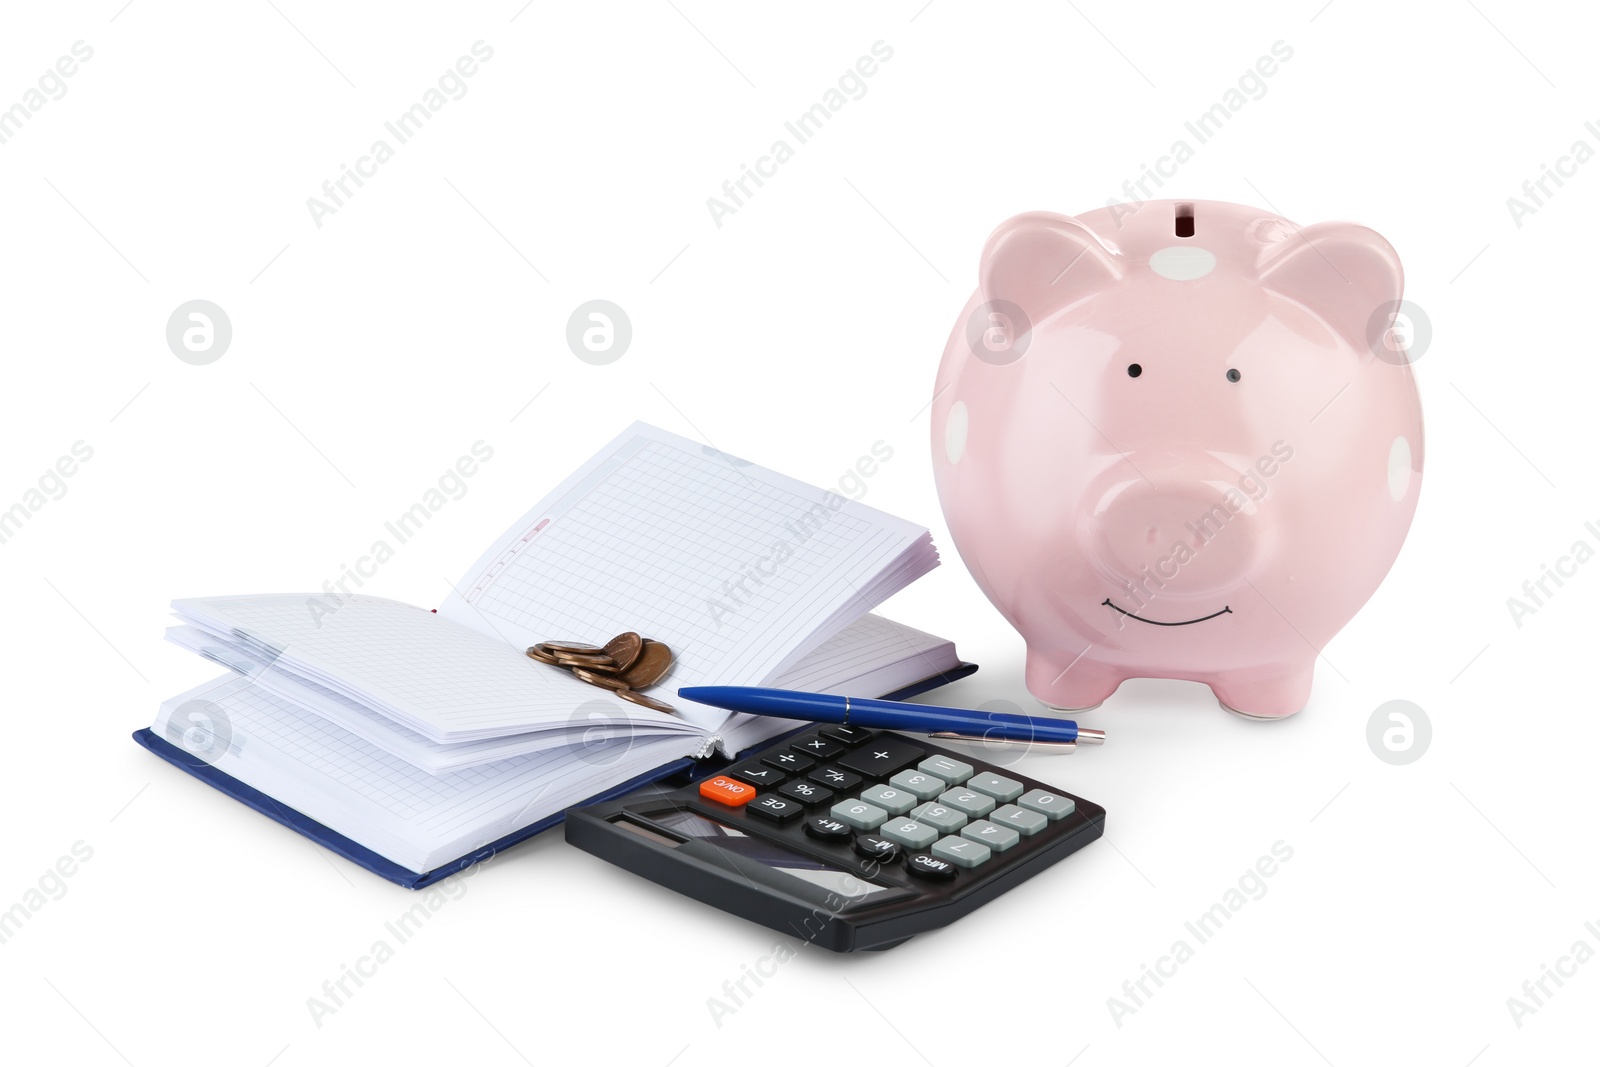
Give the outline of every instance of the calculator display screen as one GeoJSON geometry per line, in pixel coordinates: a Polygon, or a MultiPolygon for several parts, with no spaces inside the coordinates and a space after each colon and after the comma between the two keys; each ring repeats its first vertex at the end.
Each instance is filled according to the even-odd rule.
{"type": "Polygon", "coordinates": [[[651,816],[652,820],[662,827],[686,837],[711,841],[724,850],[761,863],[768,867],[854,901],[861,901],[889,891],[890,887],[876,885],[848,872],[791,852],[780,846],[687,811],[674,811],[651,816]]]}

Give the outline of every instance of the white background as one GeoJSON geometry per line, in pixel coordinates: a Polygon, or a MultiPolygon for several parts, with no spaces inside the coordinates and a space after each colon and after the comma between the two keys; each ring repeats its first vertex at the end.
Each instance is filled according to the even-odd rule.
{"type": "Polygon", "coordinates": [[[1594,829],[1594,640],[1600,563],[1587,564],[1519,627],[1505,603],[1600,521],[1593,468],[1595,207],[1600,162],[1584,166],[1518,227],[1505,201],[1582,138],[1597,147],[1592,23],[1557,5],[1349,0],[1213,5],[715,4],[349,4],[100,0],[5,11],[0,37],[0,107],[15,103],[79,39],[94,55],[0,150],[4,376],[0,507],[10,507],[80,439],[94,454],[0,551],[8,720],[0,910],[20,901],[81,840],[90,857],[0,950],[0,1055],[12,1062],[288,1065],[396,1058],[482,1062],[885,1062],[1487,1064],[1590,1060],[1600,963],[1586,963],[1518,1026],[1506,1003],[1600,924],[1594,829]],[[1280,39],[1294,55],[1159,195],[1256,203],[1302,223],[1345,217],[1376,228],[1398,248],[1434,339],[1418,361],[1429,462],[1418,517],[1394,571],[1362,613],[1326,648],[1307,711],[1276,725],[1234,719],[1197,685],[1134,681],[1085,722],[1111,732],[1106,748],[1017,765],[1109,808],[1107,837],[957,925],[884,954],[849,958],[804,948],[718,1022],[707,1004],[784,940],[636,879],[546,835],[493,862],[319,1027],[306,1006],[416,900],[159,763],[128,740],[166,698],[212,672],[159,637],[172,596],[305,590],[337,576],[479,439],[495,457],[370,583],[368,591],[430,606],[503,527],[627,422],[640,417],[815,483],[831,484],[879,439],[894,448],[865,501],[934,528],[947,564],[887,605],[886,614],[953,638],[984,670],[947,699],[1027,701],[1018,638],[989,607],[947,543],[931,479],[926,408],[936,365],[990,229],[1019,210],[1087,211],[1117,197],[1280,39]],[[429,124],[319,229],[305,205],[481,38],[495,54],[429,124]],[[705,204],[881,39],[894,56],[744,207],[715,226],[705,204]],[[1294,857],[1136,1012],[1116,1020],[1107,1005],[1280,840],[1294,857]],[[592,297],[625,307],[635,340],[616,364],[588,366],[565,347],[566,317],[592,297]],[[167,316],[196,297],[225,308],[235,336],[216,363],[192,367],[167,350],[167,316]],[[1433,722],[1423,758],[1393,767],[1368,750],[1366,720],[1389,699],[1414,700],[1433,722]]]}

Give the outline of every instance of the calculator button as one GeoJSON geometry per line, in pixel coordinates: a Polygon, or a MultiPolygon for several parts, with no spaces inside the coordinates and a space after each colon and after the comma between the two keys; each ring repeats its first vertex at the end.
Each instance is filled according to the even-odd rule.
{"type": "Polygon", "coordinates": [[[772,794],[764,794],[748,804],[745,809],[748,813],[760,816],[782,824],[803,814],[803,807],[799,802],[772,794]]]}
{"type": "Polygon", "coordinates": [[[809,819],[804,826],[805,832],[812,837],[827,841],[840,842],[849,842],[853,836],[853,830],[849,825],[829,815],[817,815],[809,819]]]}
{"type": "Polygon", "coordinates": [[[864,789],[860,795],[861,799],[878,806],[893,815],[902,815],[911,809],[917,801],[916,797],[908,791],[881,784],[864,789]]]}
{"type": "Polygon", "coordinates": [[[847,792],[853,790],[861,784],[862,780],[860,776],[845,772],[835,767],[823,767],[813,771],[807,776],[810,780],[830,787],[841,792],[847,792]]]}
{"type": "Polygon", "coordinates": [[[770,788],[776,786],[785,781],[785,775],[773,768],[753,764],[745,767],[736,768],[732,773],[735,778],[761,788],[770,788]]]}
{"type": "Polygon", "coordinates": [[[830,724],[820,728],[819,732],[825,736],[845,744],[851,747],[855,747],[876,735],[877,731],[862,727],[839,724],[830,724]]]}
{"type": "Polygon", "coordinates": [[[720,803],[732,806],[744,805],[756,796],[757,790],[748,784],[720,775],[700,783],[699,790],[701,796],[720,803]]]}
{"type": "Polygon", "coordinates": [[[874,830],[887,818],[888,813],[875,805],[859,800],[844,800],[834,804],[830,811],[832,816],[859,830],[874,830]]]}
{"type": "Polygon", "coordinates": [[[907,790],[920,801],[931,800],[948,787],[948,782],[920,770],[906,769],[894,775],[890,780],[891,785],[907,790]]]}
{"type": "Polygon", "coordinates": [[[923,849],[939,838],[941,832],[929,825],[907,818],[893,818],[888,820],[880,827],[879,832],[882,836],[890,839],[909,849],[923,849]]]}
{"type": "Polygon", "coordinates": [[[761,763],[784,772],[793,773],[802,773],[809,770],[816,765],[814,760],[794,752],[777,752],[766,755],[761,758],[761,763]]]}
{"type": "Polygon", "coordinates": [[[995,810],[990,817],[992,821],[1016,829],[1022,836],[1030,836],[1045,828],[1048,823],[1047,817],[1035,811],[1027,810],[1012,804],[1007,804],[995,810]]]}
{"type": "Polygon", "coordinates": [[[989,771],[985,771],[972,776],[966,783],[967,788],[986,794],[1003,803],[1009,802],[1021,795],[1025,787],[1022,783],[989,771]]]}
{"type": "Polygon", "coordinates": [[[887,735],[880,734],[868,743],[856,748],[836,761],[840,767],[875,779],[884,779],[914,762],[925,754],[925,749],[887,735]]]}
{"type": "Polygon", "coordinates": [[[953,788],[940,795],[939,800],[944,804],[954,808],[966,815],[975,818],[988,815],[995,807],[995,800],[987,795],[962,788],[953,788]]]}
{"type": "Polygon", "coordinates": [[[846,746],[842,743],[819,736],[807,736],[792,742],[790,746],[792,750],[812,757],[825,759],[833,757],[844,751],[846,746]]]}
{"type": "Polygon", "coordinates": [[[944,833],[953,833],[963,827],[968,820],[965,814],[945,804],[934,802],[929,802],[916,807],[911,814],[918,821],[944,833]]]}
{"type": "Polygon", "coordinates": [[[1071,798],[1034,788],[1025,794],[1016,802],[1022,807],[1043,814],[1052,822],[1072,814],[1075,809],[1075,801],[1071,798]]]}
{"type": "Polygon", "coordinates": [[[958,872],[955,864],[927,853],[918,853],[907,858],[907,869],[911,874],[922,878],[937,881],[947,881],[955,878],[958,872]]]}
{"type": "Polygon", "coordinates": [[[933,845],[931,851],[934,856],[947,860],[961,867],[971,868],[979,866],[990,858],[991,850],[981,843],[954,836],[947,836],[942,838],[933,845]]]}
{"type": "Polygon", "coordinates": [[[974,769],[971,765],[946,756],[939,755],[927,758],[920,762],[917,769],[943,779],[952,785],[963,784],[972,774],[974,769]]]}
{"type": "Polygon", "coordinates": [[[830,801],[835,794],[832,790],[813,782],[798,780],[782,786],[778,791],[780,795],[796,800],[806,807],[815,807],[830,801]]]}
{"type": "Polygon", "coordinates": [[[999,825],[987,820],[977,820],[962,828],[960,836],[983,844],[995,851],[1003,852],[1016,844],[1020,839],[1019,833],[1015,830],[999,825]]]}
{"type": "Polygon", "coordinates": [[[883,862],[889,862],[898,858],[901,850],[898,843],[888,838],[874,834],[862,834],[855,838],[854,849],[861,856],[883,862]]]}

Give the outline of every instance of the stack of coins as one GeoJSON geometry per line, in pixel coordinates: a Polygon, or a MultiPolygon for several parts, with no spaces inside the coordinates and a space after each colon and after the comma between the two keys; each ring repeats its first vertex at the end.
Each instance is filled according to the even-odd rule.
{"type": "Polygon", "coordinates": [[[674,659],[668,645],[625,631],[601,646],[569,641],[545,641],[526,649],[526,655],[537,661],[564,668],[586,683],[613,691],[624,700],[665,713],[675,711],[671,705],[637,691],[655,684],[666,674],[674,659]]]}

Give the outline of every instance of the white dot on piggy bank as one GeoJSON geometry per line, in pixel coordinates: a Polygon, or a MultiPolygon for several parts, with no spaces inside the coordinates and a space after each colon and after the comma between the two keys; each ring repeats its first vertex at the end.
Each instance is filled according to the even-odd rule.
{"type": "Polygon", "coordinates": [[[1403,435],[1394,440],[1389,453],[1387,478],[1389,491],[1395,501],[1401,501],[1407,493],[1412,474],[1412,459],[1410,445],[1403,435]]]}
{"type": "Polygon", "coordinates": [[[1209,274],[1216,267],[1216,256],[1204,248],[1185,246],[1173,246],[1158,250],[1150,256],[1149,265],[1154,272],[1164,278],[1181,281],[1194,280],[1209,274]]]}
{"type": "Polygon", "coordinates": [[[945,446],[947,458],[952,465],[958,463],[964,454],[968,429],[968,409],[964,402],[957,400],[951,407],[947,416],[945,431],[945,446]]]}

